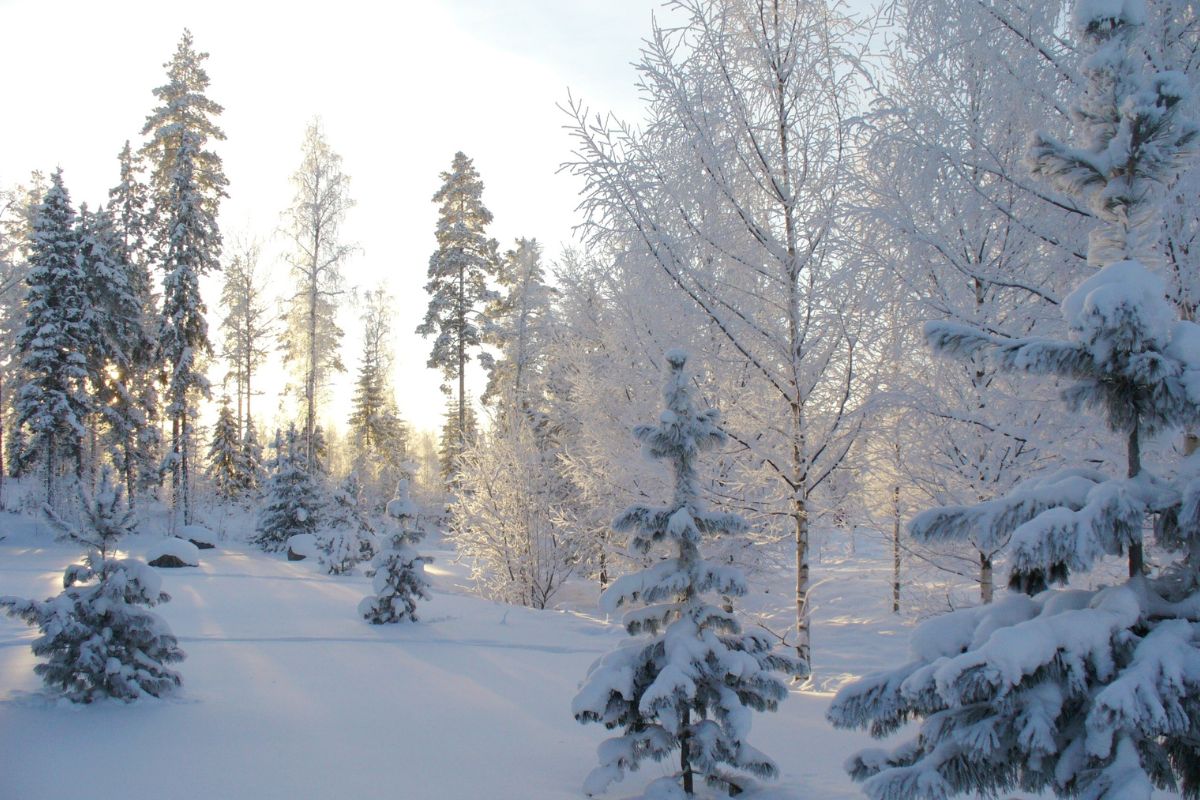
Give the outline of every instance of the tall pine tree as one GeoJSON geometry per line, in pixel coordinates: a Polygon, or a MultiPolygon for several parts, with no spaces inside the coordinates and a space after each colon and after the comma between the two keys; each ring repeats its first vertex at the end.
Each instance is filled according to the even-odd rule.
{"type": "Polygon", "coordinates": [[[454,155],[451,171],[441,173],[443,184],[432,200],[440,205],[436,233],[438,247],[430,258],[426,288],[430,300],[425,319],[415,332],[425,337],[436,336],[427,366],[442,370],[444,378],[443,391],[451,393],[451,382],[457,382],[457,442],[453,447],[460,452],[466,444],[468,402],[465,385],[465,370],[471,351],[481,345],[481,317],[485,304],[495,299],[495,294],[488,286],[488,279],[496,275],[498,261],[496,240],[486,238],[485,229],[493,218],[482,202],[483,185],[471,159],[459,152],[454,155]]]}
{"type": "Polygon", "coordinates": [[[165,412],[171,423],[171,443],[166,465],[171,476],[173,507],[184,524],[190,524],[192,512],[189,480],[192,427],[197,395],[207,396],[208,384],[199,360],[211,353],[203,300],[199,291],[199,278],[218,268],[222,242],[216,219],[227,183],[219,157],[208,146],[210,140],[224,140],[224,134],[213,120],[224,110],[205,95],[210,80],[203,66],[209,54],[196,51],[191,32],[185,29],[172,60],[166,63],[167,83],[153,90],[160,103],[147,118],[142,133],[148,138],[142,150],[151,167],[150,185],[153,204],[155,256],[164,272],[161,340],[163,365],[166,373],[165,412]]]}

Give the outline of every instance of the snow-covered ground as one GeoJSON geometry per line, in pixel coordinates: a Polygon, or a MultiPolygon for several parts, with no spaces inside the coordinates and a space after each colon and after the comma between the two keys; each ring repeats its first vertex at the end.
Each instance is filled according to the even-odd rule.
{"type": "MultiPolygon", "coordinates": [[[[595,764],[595,746],[607,735],[601,726],[576,724],[569,704],[590,663],[624,636],[623,630],[586,611],[590,587],[577,586],[567,595],[578,610],[537,611],[499,605],[465,593],[466,571],[449,552],[433,550],[434,599],[420,608],[421,624],[372,626],[358,619],[354,608],[369,586],[364,576],[324,576],[311,562],[289,562],[228,541],[201,553],[200,567],[160,570],[173,601],[158,608],[189,655],[180,666],[184,689],[170,700],[82,707],[46,701],[32,669],[36,662],[28,646],[36,632],[11,619],[0,617],[0,795],[3,800],[48,800],[81,790],[91,797],[179,800],[302,798],[487,798],[493,800],[580,798],[582,780],[595,764]]],[[[822,560],[814,641],[821,686],[892,663],[904,655],[907,629],[887,612],[890,580],[884,560],[859,547],[857,554],[822,560]]],[[[834,730],[823,720],[830,693],[796,690],[778,713],[756,715],[751,742],[778,760],[784,774],[759,800],[861,798],[840,767],[848,754],[870,742],[866,735],[834,730]]],[[[24,518],[0,513],[0,594],[47,597],[59,591],[62,568],[79,554],[24,518]]],[[[614,787],[612,798],[632,797],[668,768],[651,765],[614,787]]],[[[158,536],[147,534],[129,540],[129,551],[140,556],[158,536]]],[[[747,602],[766,605],[766,593],[747,602]]],[[[773,591],[786,597],[786,583],[773,591]]]]}

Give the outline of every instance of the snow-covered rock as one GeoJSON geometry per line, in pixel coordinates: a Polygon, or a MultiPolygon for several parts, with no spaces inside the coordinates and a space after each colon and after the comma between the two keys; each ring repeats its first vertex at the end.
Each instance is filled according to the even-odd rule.
{"type": "Polygon", "coordinates": [[[188,540],[199,549],[211,549],[215,547],[217,540],[216,534],[203,525],[191,524],[183,527],[180,531],[181,538],[188,540]]]}
{"type": "Polygon", "coordinates": [[[287,541],[288,560],[296,561],[308,558],[319,559],[321,555],[321,550],[316,536],[312,534],[297,534],[290,537],[287,541]]]}
{"type": "Polygon", "coordinates": [[[152,545],[146,552],[146,560],[150,566],[159,567],[199,566],[199,550],[196,545],[186,539],[175,537],[168,537],[152,545]]]}

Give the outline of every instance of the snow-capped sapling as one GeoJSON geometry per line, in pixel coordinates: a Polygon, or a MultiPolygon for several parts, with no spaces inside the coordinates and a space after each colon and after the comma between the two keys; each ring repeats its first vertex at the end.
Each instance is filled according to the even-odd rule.
{"type": "Polygon", "coordinates": [[[44,601],[0,596],[0,606],[42,632],[32,645],[33,653],[48,659],[33,668],[49,688],[74,702],[85,703],[108,697],[129,701],[148,696],[160,697],[181,685],[181,676],[166,665],[181,661],[185,656],[163,619],[145,608],[170,600],[156,571],[142,562],[115,557],[118,540],[133,529],[132,513],[124,505],[122,487],[114,486],[109,471],[105,470],[93,499],[80,489],[84,515],[81,526],[71,526],[47,508],[50,523],[64,536],[88,548],[83,564],[71,564],[64,573],[64,592],[44,601]]]}
{"type": "Polygon", "coordinates": [[[641,556],[662,543],[675,552],[642,571],[620,578],[602,595],[601,606],[608,614],[630,604],[641,606],[626,613],[623,622],[632,639],[594,663],[571,709],[579,722],[602,722],[608,729],[623,728],[623,733],[599,745],[600,764],[588,777],[583,788],[589,796],[600,793],[648,758],[659,761],[678,749],[681,767],[674,775],[657,781],[654,791],[666,796],[692,795],[696,775],[709,785],[737,793],[748,782],[744,774],[772,778],[778,771],[771,759],[745,742],[750,726],[750,710],[774,710],[788,693],[783,674],[799,673],[803,665],[775,650],[769,636],[743,631],[735,614],[704,599],[710,592],[729,598],[746,594],[748,586],[739,568],[704,560],[699,547],[706,537],[743,532],[747,523],[738,515],[707,510],[700,494],[696,455],[726,441],[715,409],[696,409],[683,351],[673,350],[666,354],[670,370],[660,425],[639,426],[633,431],[651,457],[668,461],[674,477],[674,493],[668,506],[630,506],[614,522],[613,529],[630,533],[630,547],[641,556]]]}

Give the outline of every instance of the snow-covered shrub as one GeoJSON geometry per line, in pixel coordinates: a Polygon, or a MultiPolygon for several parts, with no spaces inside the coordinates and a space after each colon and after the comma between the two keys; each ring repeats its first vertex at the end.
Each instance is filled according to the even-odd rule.
{"type": "Polygon", "coordinates": [[[43,601],[0,596],[0,606],[42,632],[32,645],[33,653],[48,659],[34,667],[47,686],[74,702],[87,703],[107,697],[131,701],[144,696],[162,696],[181,684],[180,676],[167,665],[185,658],[164,620],[145,608],[171,599],[161,588],[161,579],[153,569],[140,562],[112,557],[118,539],[133,529],[132,514],[123,504],[122,487],[112,485],[110,473],[105,469],[93,500],[81,492],[85,518],[80,528],[68,525],[50,511],[50,522],[63,535],[88,547],[84,563],[66,567],[63,593],[43,601]]]}
{"type": "Polygon", "coordinates": [[[450,507],[450,536],[460,554],[471,561],[473,581],[483,595],[504,602],[544,609],[581,563],[589,544],[586,530],[571,521],[569,512],[576,495],[559,462],[562,443],[555,441],[553,427],[542,415],[526,410],[512,410],[501,417],[491,431],[477,437],[459,456],[459,482],[471,490],[458,493],[450,507]]]}
{"type": "Polygon", "coordinates": [[[579,722],[600,722],[610,729],[620,727],[625,732],[599,745],[600,764],[588,777],[583,788],[589,796],[600,793],[647,757],[659,761],[675,750],[681,751],[681,770],[654,789],[663,796],[692,795],[696,774],[709,785],[737,791],[745,780],[741,773],[772,778],[778,770],[771,760],[744,741],[750,727],[750,710],[774,710],[788,692],[781,673],[797,673],[803,666],[790,657],[773,651],[769,637],[743,631],[734,613],[705,601],[704,594],[716,593],[728,598],[744,595],[748,589],[740,569],[704,560],[699,547],[704,538],[743,531],[747,525],[738,515],[708,511],[699,494],[696,455],[725,441],[716,409],[697,410],[685,368],[687,354],[671,350],[667,355],[670,372],[665,393],[666,407],[657,426],[639,426],[634,432],[652,458],[668,460],[674,476],[674,491],[670,505],[659,507],[635,505],[625,510],[612,525],[619,532],[629,531],[631,548],[642,556],[659,544],[669,545],[675,553],[642,571],[617,579],[601,598],[602,609],[611,614],[624,604],[641,606],[625,613],[624,624],[632,639],[594,663],[571,709],[579,722]]]}
{"type": "Polygon", "coordinates": [[[408,481],[403,479],[397,483],[396,496],[386,505],[386,513],[392,521],[393,529],[387,536],[384,548],[372,561],[374,594],[363,599],[358,606],[359,614],[372,624],[383,624],[418,620],[415,611],[418,599],[429,600],[429,583],[423,567],[430,559],[418,555],[413,546],[422,538],[422,533],[416,526],[417,509],[410,498],[408,481]]]}
{"type": "Polygon", "coordinates": [[[1090,238],[1088,260],[1099,269],[1061,303],[1071,339],[1003,339],[960,324],[932,323],[926,333],[936,349],[963,356],[985,356],[1007,371],[1058,376],[1070,383],[1062,395],[1072,410],[1095,409],[1127,440],[1127,474],[1116,479],[1093,469],[1067,471],[1019,485],[1009,496],[974,506],[934,509],[913,520],[912,533],[927,540],[971,534],[1010,541],[1013,593],[990,606],[962,610],[926,622],[914,632],[910,663],[849,685],[837,695],[828,716],[838,726],[869,728],[874,736],[887,736],[915,718],[920,721],[916,737],[893,750],[860,752],[848,762],[848,770],[874,800],[945,797],[965,793],[996,795],[1016,789],[1097,800],[1149,800],[1156,786],[1200,798],[1200,546],[1200,455],[1176,465],[1143,465],[1143,437],[1200,421],[1200,327],[1177,319],[1162,282],[1144,266],[1155,263],[1161,191],[1196,145],[1197,127],[1179,116],[1185,87],[1178,75],[1147,72],[1134,44],[1145,10],[1138,0],[1078,1],[1073,21],[1089,52],[1083,65],[1089,84],[1076,108],[1079,148],[1037,135],[1031,156],[1033,169],[1088,204],[1100,224],[1090,238]],[[1129,580],[1100,590],[1046,589],[1094,567],[1101,558],[1127,557],[1129,580]],[[1154,571],[1143,556],[1143,533],[1153,519],[1159,545],[1178,554],[1175,563],[1154,571]]]}

